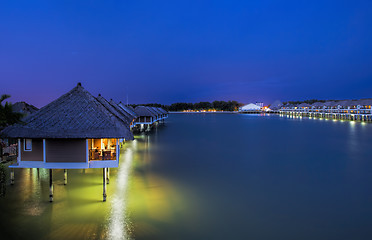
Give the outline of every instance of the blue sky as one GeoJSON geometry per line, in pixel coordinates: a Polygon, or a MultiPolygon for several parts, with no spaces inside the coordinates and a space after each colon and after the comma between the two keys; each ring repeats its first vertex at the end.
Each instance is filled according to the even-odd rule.
{"type": "Polygon", "coordinates": [[[366,98],[372,96],[372,2],[368,1],[216,1],[29,1],[16,1],[6,0],[0,2],[0,71],[1,93],[12,94],[11,101],[26,101],[39,107],[43,106],[71,89],[79,82],[94,95],[100,93],[107,98],[112,98],[117,101],[125,101],[128,93],[130,103],[142,103],[157,102],[165,104],[176,102],[191,102],[221,100],[237,100],[241,102],[262,101],[268,104],[277,99],[281,100],[366,98]]]}

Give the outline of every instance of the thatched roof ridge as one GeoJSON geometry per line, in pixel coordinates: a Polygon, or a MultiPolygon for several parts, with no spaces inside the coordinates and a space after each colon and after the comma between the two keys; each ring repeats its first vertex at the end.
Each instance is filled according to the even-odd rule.
{"type": "Polygon", "coordinates": [[[158,115],[160,115],[164,114],[155,107],[151,107],[151,108],[153,111],[154,112],[158,115]]]}
{"type": "Polygon", "coordinates": [[[135,108],[135,112],[139,115],[137,116],[145,116],[156,117],[156,114],[155,114],[146,107],[144,106],[138,106],[135,108]]]}
{"type": "Polygon", "coordinates": [[[160,115],[158,112],[153,109],[153,107],[146,106],[147,109],[151,112],[157,117],[160,115]]]}
{"type": "Polygon", "coordinates": [[[119,112],[130,122],[132,122],[135,118],[131,115],[128,113],[116,103],[111,99],[109,103],[119,112]]]}
{"type": "Polygon", "coordinates": [[[131,106],[127,106],[127,108],[128,108],[135,112],[135,108],[131,106]]]}
{"type": "Polygon", "coordinates": [[[125,106],[122,102],[119,102],[118,106],[119,106],[125,111],[133,117],[134,119],[138,117],[137,113],[135,112],[133,108],[129,106],[125,106]]]}
{"type": "Polygon", "coordinates": [[[15,113],[16,112],[28,115],[33,113],[39,110],[38,108],[34,106],[23,101],[19,102],[17,102],[13,104],[12,105],[12,109],[15,113]]]}
{"type": "Polygon", "coordinates": [[[124,138],[128,140],[133,139],[133,135],[129,129],[129,124],[126,124],[113,114],[94,97],[79,84],[75,88],[42,108],[38,111],[24,119],[22,124],[16,124],[5,128],[2,132],[3,136],[11,138],[124,138]]]}
{"type": "Polygon", "coordinates": [[[96,98],[98,102],[99,102],[105,107],[106,107],[108,111],[109,111],[119,119],[125,124],[129,125],[130,123],[130,121],[125,117],[127,116],[123,115],[110,104],[108,100],[106,100],[100,93],[96,98]]]}
{"type": "Polygon", "coordinates": [[[168,112],[162,108],[160,107],[157,108],[157,109],[164,114],[168,114],[168,112]]]}

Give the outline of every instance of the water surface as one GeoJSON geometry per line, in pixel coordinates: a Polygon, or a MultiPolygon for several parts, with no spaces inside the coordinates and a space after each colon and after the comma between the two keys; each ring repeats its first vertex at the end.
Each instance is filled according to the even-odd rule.
{"type": "Polygon", "coordinates": [[[271,116],[228,114],[171,114],[165,125],[159,127],[151,133],[137,136],[135,141],[127,144],[120,156],[120,167],[110,171],[111,178],[108,188],[108,202],[102,203],[102,169],[69,170],[68,186],[63,186],[63,170],[56,170],[54,176],[55,200],[52,204],[48,202],[48,170],[24,169],[16,171],[16,184],[8,187],[6,196],[0,199],[0,225],[2,239],[206,239],[372,239],[372,207],[372,161],[372,124],[339,121],[271,116]]]}

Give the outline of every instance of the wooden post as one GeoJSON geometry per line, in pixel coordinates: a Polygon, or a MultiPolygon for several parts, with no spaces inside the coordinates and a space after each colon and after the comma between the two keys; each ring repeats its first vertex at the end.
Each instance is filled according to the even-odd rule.
{"type": "Polygon", "coordinates": [[[67,169],[64,169],[64,185],[67,185],[67,169]]]}
{"type": "Polygon", "coordinates": [[[106,178],[107,180],[107,184],[109,184],[110,173],[110,169],[109,171],[110,168],[107,168],[107,178],[106,178]]]}
{"type": "Polygon", "coordinates": [[[14,185],[14,168],[11,168],[10,177],[11,185],[14,185]]]}
{"type": "Polygon", "coordinates": [[[106,177],[107,179],[106,174],[106,168],[103,168],[103,202],[105,202],[107,197],[106,190],[106,177]]]}
{"type": "Polygon", "coordinates": [[[52,173],[52,169],[49,169],[49,175],[50,179],[49,184],[49,192],[50,202],[53,202],[53,188],[52,173]]]}

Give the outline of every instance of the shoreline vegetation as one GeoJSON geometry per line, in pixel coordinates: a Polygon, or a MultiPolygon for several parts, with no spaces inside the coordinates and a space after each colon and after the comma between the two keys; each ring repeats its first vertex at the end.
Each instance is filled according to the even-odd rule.
{"type": "Polygon", "coordinates": [[[213,114],[217,114],[221,113],[219,114],[230,113],[238,113],[238,111],[209,111],[203,110],[197,111],[199,110],[192,111],[194,110],[190,110],[188,111],[169,111],[169,113],[176,114],[207,114],[205,113],[213,114]]]}
{"type": "Polygon", "coordinates": [[[146,104],[130,104],[130,106],[135,107],[140,105],[144,106],[155,107],[161,107],[165,109],[170,112],[225,112],[231,112],[236,111],[245,104],[243,104],[236,101],[215,101],[211,102],[206,102],[190,103],[182,102],[174,103],[170,105],[164,105],[156,103],[146,104]]]}

